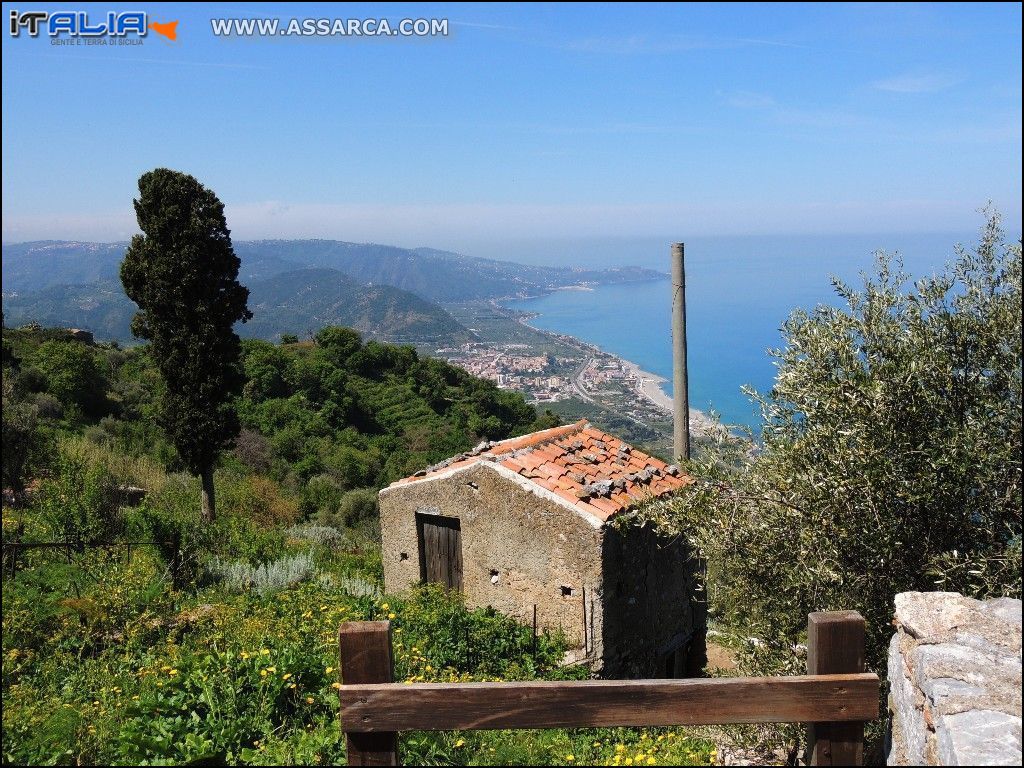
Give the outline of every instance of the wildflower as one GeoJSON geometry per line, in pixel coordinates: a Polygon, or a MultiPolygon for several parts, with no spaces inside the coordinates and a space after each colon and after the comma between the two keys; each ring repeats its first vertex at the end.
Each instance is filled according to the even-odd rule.
{"type": "Polygon", "coordinates": [[[282,676],[282,680],[287,680],[291,678],[293,676],[292,673],[287,673],[282,676]]]}
{"type": "Polygon", "coordinates": [[[168,671],[168,675],[171,676],[175,676],[179,673],[177,669],[172,669],[168,671]]]}
{"type": "Polygon", "coordinates": [[[243,651],[240,653],[240,657],[244,660],[246,660],[250,658],[250,654],[247,652],[243,651]]]}
{"type": "Polygon", "coordinates": [[[573,754],[567,754],[564,759],[568,762],[574,762],[575,758],[573,754]]]}
{"type": "Polygon", "coordinates": [[[459,748],[459,747],[463,747],[465,744],[465,740],[460,738],[455,742],[454,747],[459,748]]]}
{"type": "Polygon", "coordinates": [[[620,743],[621,744],[616,744],[615,749],[615,751],[620,753],[625,751],[625,747],[624,745],[620,743]]]}
{"type": "Polygon", "coordinates": [[[340,690],[342,686],[341,685],[340,683],[336,682],[334,684],[333,682],[331,687],[340,690]]]}
{"type": "Polygon", "coordinates": [[[259,651],[261,656],[266,656],[270,654],[270,653],[269,649],[264,648],[259,651]]]}
{"type": "Polygon", "coordinates": [[[289,689],[294,689],[298,686],[297,685],[296,683],[292,683],[288,685],[289,689]]]}
{"type": "Polygon", "coordinates": [[[334,668],[332,667],[326,667],[325,669],[325,673],[327,674],[331,674],[334,670],[334,668]]]}
{"type": "Polygon", "coordinates": [[[393,620],[396,618],[396,614],[392,612],[388,614],[388,618],[389,620],[393,620]]]}
{"type": "Polygon", "coordinates": [[[132,698],[132,701],[138,701],[140,700],[140,696],[136,695],[134,695],[130,698],[132,698]]]}
{"type": "Polygon", "coordinates": [[[267,667],[267,672],[270,673],[277,673],[276,666],[269,666],[271,667],[267,667]]]}
{"type": "Polygon", "coordinates": [[[388,603],[384,603],[380,606],[381,610],[388,610],[389,606],[389,604],[388,603]]]}
{"type": "Polygon", "coordinates": [[[312,696],[308,696],[307,698],[306,696],[306,703],[309,704],[313,704],[315,700],[312,696]]]}
{"type": "Polygon", "coordinates": [[[266,669],[261,669],[260,672],[260,676],[265,678],[267,675],[268,674],[266,669]]]}
{"type": "Polygon", "coordinates": [[[648,765],[655,765],[656,761],[654,757],[650,756],[646,761],[648,765]]]}

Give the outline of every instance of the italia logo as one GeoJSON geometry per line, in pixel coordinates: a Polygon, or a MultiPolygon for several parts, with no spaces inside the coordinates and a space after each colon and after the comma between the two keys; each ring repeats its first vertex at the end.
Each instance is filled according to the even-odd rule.
{"type": "Polygon", "coordinates": [[[40,12],[24,12],[10,10],[10,36],[20,38],[22,31],[32,38],[45,34],[54,38],[63,36],[88,38],[109,37],[121,38],[128,37],[146,37],[151,30],[172,41],[177,41],[177,22],[150,22],[146,12],[109,12],[99,18],[82,11],[40,12]]]}

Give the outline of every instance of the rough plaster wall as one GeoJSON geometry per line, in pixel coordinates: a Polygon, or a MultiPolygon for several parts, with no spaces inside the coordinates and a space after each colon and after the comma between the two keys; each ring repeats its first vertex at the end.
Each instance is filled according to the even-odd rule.
{"type": "MultiPolygon", "coordinates": [[[[629,678],[665,676],[665,655],[677,649],[685,650],[692,645],[696,655],[703,656],[705,627],[702,614],[694,600],[698,564],[680,540],[670,541],[658,536],[648,527],[621,530],[610,529],[605,539],[604,647],[605,651],[605,676],[629,678]]],[[[696,668],[704,666],[702,658],[696,668]]]]}
{"type": "Polygon", "coordinates": [[[460,518],[463,564],[463,590],[469,607],[491,606],[528,624],[533,620],[533,604],[537,604],[538,627],[563,630],[576,649],[567,660],[600,659],[604,631],[601,610],[601,558],[604,530],[580,514],[531,492],[487,466],[477,465],[444,478],[404,485],[381,492],[380,500],[385,586],[388,592],[402,592],[420,580],[419,555],[415,515],[417,511],[460,518]],[[587,593],[588,631],[593,626],[593,636],[585,641],[591,652],[584,652],[583,589],[587,593]],[[572,588],[572,595],[562,596],[562,586],[572,588]],[[591,598],[597,611],[590,616],[591,598]],[[497,572],[497,583],[492,582],[492,570],[497,572]]]}

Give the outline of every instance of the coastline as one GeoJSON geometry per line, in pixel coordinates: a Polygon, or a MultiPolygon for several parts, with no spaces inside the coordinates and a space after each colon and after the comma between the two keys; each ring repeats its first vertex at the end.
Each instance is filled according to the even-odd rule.
{"type": "MultiPolygon", "coordinates": [[[[518,311],[500,304],[498,299],[494,304],[507,312],[512,312],[516,321],[536,332],[564,340],[570,340],[581,348],[592,350],[616,360],[624,370],[628,371],[634,379],[636,392],[645,399],[663,411],[671,418],[674,410],[673,400],[662,387],[668,380],[657,374],[644,370],[636,363],[569,334],[555,332],[532,325],[529,320],[541,313],[531,313],[529,317],[518,316],[518,311]]],[[[713,435],[722,429],[721,425],[702,411],[691,407],[689,412],[691,433],[695,435],[713,435]]]]}
{"type": "MultiPolygon", "coordinates": [[[[637,364],[616,355],[601,350],[606,354],[619,361],[623,368],[631,372],[636,380],[638,393],[657,406],[661,407],[671,415],[675,409],[672,397],[668,395],[662,385],[668,382],[666,378],[641,369],[637,364]]],[[[689,412],[690,428],[692,433],[696,435],[708,435],[720,429],[719,425],[703,411],[690,407],[689,412]]]]}

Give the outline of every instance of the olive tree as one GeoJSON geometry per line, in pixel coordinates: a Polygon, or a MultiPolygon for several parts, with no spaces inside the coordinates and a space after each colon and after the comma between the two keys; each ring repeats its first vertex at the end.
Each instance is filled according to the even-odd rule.
{"type": "Polygon", "coordinates": [[[838,303],[792,313],[782,328],[784,345],[770,352],[779,369],[771,392],[753,395],[763,414],[760,446],[726,436],[690,469],[699,480],[673,502],[652,505],[641,513],[690,540],[707,558],[710,605],[721,619],[764,641],[750,648],[750,668],[762,672],[796,671],[804,663],[797,652],[809,611],[857,609],[868,619],[868,665],[882,674],[896,592],[951,589],[977,597],[1021,594],[1021,244],[1005,241],[997,215],[990,213],[976,249],[957,248],[955,259],[940,274],[910,282],[898,258],[879,254],[875,273],[856,288],[833,279],[838,303]]]}

